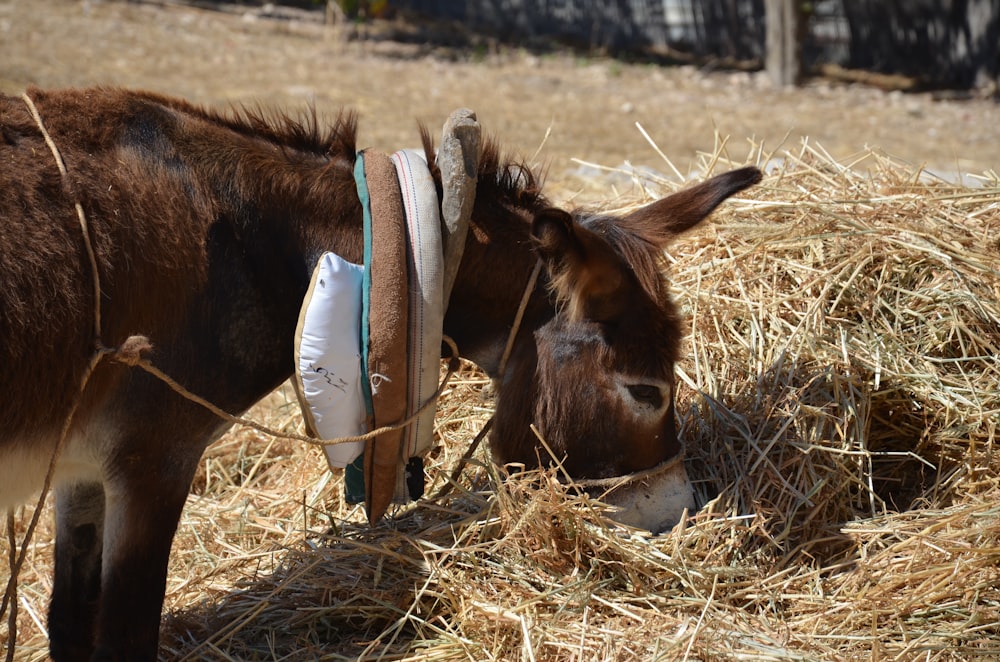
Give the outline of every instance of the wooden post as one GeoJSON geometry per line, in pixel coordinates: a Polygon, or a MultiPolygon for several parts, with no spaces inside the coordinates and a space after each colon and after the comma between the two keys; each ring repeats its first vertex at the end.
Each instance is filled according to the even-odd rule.
{"type": "Polygon", "coordinates": [[[773,83],[779,87],[791,86],[799,83],[801,78],[801,43],[804,18],[801,6],[801,0],[765,0],[766,22],[766,45],[765,68],[773,83]]]}
{"type": "Polygon", "coordinates": [[[343,9],[337,0],[326,0],[325,16],[324,21],[326,25],[346,24],[346,15],[343,9]]]}

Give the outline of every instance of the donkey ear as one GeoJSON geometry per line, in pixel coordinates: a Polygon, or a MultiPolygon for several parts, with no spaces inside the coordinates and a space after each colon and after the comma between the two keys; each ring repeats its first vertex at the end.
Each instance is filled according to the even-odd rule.
{"type": "Polygon", "coordinates": [[[582,258],[582,248],[576,240],[574,229],[574,220],[570,214],[558,208],[546,208],[537,213],[532,223],[531,235],[536,250],[541,258],[547,262],[559,262],[569,260],[578,260],[582,258]]]}
{"type": "Polygon", "coordinates": [[[744,167],[711,178],[701,183],[654,202],[625,216],[622,223],[649,241],[662,246],[679,234],[695,226],[703,220],[724,200],[734,194],[759,182],[762,177],[761,171],[755,167],[744,167]]]}
{"type": "Polygon", "coordinates": [[[600,322],[611,322],[619,318],[629,305],[629,272],[621,257],[598,235],[576,223],[570,213],[554,208],[545,208],[535,216],[532,226],[532,239],[539,257],[546,263],[550,276],[550,281],[559,299],[567,304],[567,312],[571,320],[589,319],[600,322]]]}

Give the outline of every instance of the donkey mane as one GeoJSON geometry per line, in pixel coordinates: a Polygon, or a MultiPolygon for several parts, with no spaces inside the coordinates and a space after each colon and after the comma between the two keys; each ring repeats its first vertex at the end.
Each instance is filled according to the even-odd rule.
{"type": "Polygon", "coordinates": [[[279,147],[292,149],[321,156],[346,157],[353,161],[356,150],[358,119],[357,113],[352,110],[341,110],[332,124],[324,128],[314,105],[310,104],[297,115],[261,105],[237,105],[225,110],[216,110],[190,103],[184,100],[151,92],[136,92],[137,96],[186,114],[192,114],[244,136],[269,142],[279,147]]]}
{"type": "MultiPolygon", "coordinates": [[[[535,173],[524,161],[513,157],[502,150],[495,138],[486,137],[480,148],[477,175],[476,199],[481,202],[483,200],[500,201],[504,204],[533,211],[539,210],[549,204],[542,192],[544,177],[535,173]]],[[[424,151],[440,190],[441,174],[434,161],[435,148],[433,138],[425,124],[419,123],[419,130],[424,151]]]]}
{"type": "MultiPolygon", "coordinates": [[[[353,165],[357,152],[358,115],[355,110],[341,110],[331,125],[323,126],[314,105],[310,104],[298,113],[294,114],[260,105],[238,106],[222,111],[199,107],[183,100],[150,93],[143,93],[148,99],[183,112],[192,113],[244,136],[265,140],[279,147],[344,161],[353,165]]],[[[477,199],[497,201],[506,206],[534,211],[550,205],[543,193],[544,175],[538,174],[523,160],[504,152],[495,138],[487,137],[480,148],[477,178],[477,199]]],[[[418,126],[425,155],[440,189],[441,183],[440,172],[435,163],[434,141],[428,129],[421,122],[418,126]]]]}
{"type": "MultiPolygon", "coordinates": [[[[238,106],[222,111],[200,107],[185,101],[152,93],[142,93],[150,100],[181,111],[198,115],[209,121],[223,126],[239,134],[265,140],[279,146],[317,155],[343,159],[353,164],[357,151],[358,114],[352,110],[341,110],[332,124],[323,127],[314,105],[310,104],[301,112],[294,114],[260,105],[238,106]]],[[[479,158],[477,194],[492,199],[499,199],[513,206],[533,210],[539,209],[550,204],[542,192],[544,177],[534,172],[524,161],[504,152],[495,138],[486,138],[481,146],[479,158]]],[[[434,141],[425,125],[419,124],[422,146],[436,177],[440,182],[439,172],[434,164],[434,141]]]]}
{"type": "Polygon", "coordinates": [[[477,195],[495,196],[499,199],[508,201],[516,206],[533,210],[538,210],[550,204],[542,192],[544,176],[535,173],[523,160],[515,159],[503,152],[495,139],[487,138],[481,149],[478,172],[479,182],[477,189],[477,195]]]}

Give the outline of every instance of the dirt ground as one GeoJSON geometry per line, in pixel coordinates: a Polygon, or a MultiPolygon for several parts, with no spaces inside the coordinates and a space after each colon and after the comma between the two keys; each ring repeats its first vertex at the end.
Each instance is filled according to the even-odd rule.
{"type": "Polygon", "coordinates": [[[582,201],[612,195],[617,182],[594,176],[598,171],[581,167],[573,158],[612,167],[628,162],[670,172],[636,127],[638,122],[681,171],[687,171],[699,150],[712,151],[717,135],[729,139],[729,156],[738,161],[748,158],[753,140],[768,152],[796,149],[804,136],[840,160],[875,146],[899,158],[943,172],[979,172],[1000,166],[1000,104],[986,99],[935,101],[928,94],[908,95],[818,81],[796,90],[773,90],[761,74],[707,72],[691,67],[666,68],[564,54],[535,56],[512,48],[454,58],[427,47],[348,38],[346,32],[304,20],[276,20],[169,5],[92,0],[0,0],[0,92],[19,93],[29,86],[55,87],[112,84],[146,88],[212,105],[247,103],[295,109],[313,103],[324,117],[347,105],[361,112],[361,145],[392,149],[417,144],[416,119],[437,128],[451,109],[465,105],[476,110],[485,128],[516,152],[530,158],[544,141],[537,160],[547,166],[556,199],[577,195],[582,201]]]}

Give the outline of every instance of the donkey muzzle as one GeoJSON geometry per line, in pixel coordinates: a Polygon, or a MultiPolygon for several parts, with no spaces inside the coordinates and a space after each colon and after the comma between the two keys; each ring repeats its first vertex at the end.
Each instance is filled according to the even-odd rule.
{"type": "Polygon", "coordinates": [[[696,508],[693,489],[684,466],[682,454],[649,469],[624,476],[606,479],[578,481],[578,485],[585,488],[589,494],[610,506],[609,518],[627,526],[648,530],[655,534],[669,530],[680,521],[685,510],[692,511],[696,508]]]}

